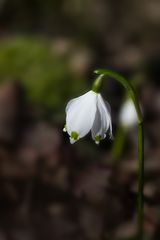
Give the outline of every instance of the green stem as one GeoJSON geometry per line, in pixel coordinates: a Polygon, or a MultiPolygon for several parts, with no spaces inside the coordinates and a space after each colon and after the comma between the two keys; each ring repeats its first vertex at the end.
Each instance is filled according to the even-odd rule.
{"type": "Polygon", "coordinates": [[[114,164],[117,164],[119,162],[119,158],[121,157],[124,147],[126,138],[127,131],[126,130],[123,126],[120,126],[117,130],[114,137],[114,140],[112,148],[112,152],[114,164]]]}
{"type": "Polygon", "coordinates": [[[138,124],[138,146],[139,164],[138,182],[138,236],[139,234],[138,239],[142,240],[143,238],[143,217],[144,199],[143,193],[144,185],[144,131],[143,122],[142,122],[138,124]]]}
{"type": "Polygon", "coordinates": [[[100,89],[102,78],[104,76],[108,76],[113,78],[118,81],[124,86],[132,100],[134,104],[137,113],[138,123],[138,190],[137,213],[138,217],[137,222],[137,230],[138,240],[142,240],[143,238],[143,206],[144,202],[143,198],[144,180],[144,136],[143,123],[143,119],[140,107],[136,93],[130,82],[121,75],[113,71],[106,69],[97,69],[99,70],[95,70],[95,73],[100,75],[95,81],[95,82],[92,89],[96,92],[100,89]],[[97,90],[96,88],[97,85],[97,90]]]}

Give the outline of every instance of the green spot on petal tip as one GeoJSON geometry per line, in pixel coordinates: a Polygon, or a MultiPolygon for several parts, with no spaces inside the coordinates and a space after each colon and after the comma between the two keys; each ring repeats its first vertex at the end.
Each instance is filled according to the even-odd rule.
{"type": "Polygon", "coordinates": [[[101,135],[97,135],[95,138],[95,143],[98,144],[99,144],[102,139],[102,136],[101,135]]]}
{"type": "Polygon", "coordinates": [[[77,140],[79,135],[76,131],[72,131],[71,134],[71,138],[75,140],[77,140]]]}

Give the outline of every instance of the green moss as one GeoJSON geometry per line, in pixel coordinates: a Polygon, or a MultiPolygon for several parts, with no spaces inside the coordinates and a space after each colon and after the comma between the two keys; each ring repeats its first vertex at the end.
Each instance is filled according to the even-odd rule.
{"type": "Polygon", "coordinates": [[[2,41],[0,45],[0,81],[4,81],[7,79],[16,80],[20,82],[26,91],[26,97],[29,102],[51,109],[55,111],[59,111],[59,109],[63,109],[67,101],[74,96],[79,95],[79,91],[84,91],[85,87],[84,81],[77,76],[73,75],[69,69],[67,59],[58,56],[53,52],[51,40],[29,37],[15,37],[10,39],[2,41]]]}

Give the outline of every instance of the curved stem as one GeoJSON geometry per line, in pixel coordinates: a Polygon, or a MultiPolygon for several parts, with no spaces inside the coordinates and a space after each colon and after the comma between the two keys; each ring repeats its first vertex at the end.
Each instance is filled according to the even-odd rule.
{"type": "MultiPolygon", "coordinates": [[[[95,70],[96,75],[97,74],[100,74],[101,78],[100,76],[100,81],[103,76],[108,76],[113,78],[118,81],[124,86],[128,93],[131,98],[132,99],[135,106],[138,118],[138,121],[140,124],[143,120],[142,115],[139,104],[136,94],[134,89],[128,80],[126,79],[121,75],[113,71],[105,69],[97,69],[99,70],[95,70]]],[[[98,77],[96,80],[96,82],[98,81],[98,77]]],[[[100,88],[98,84],[98,82],[97,85],[100,88]]]]}
{"type": "Polygon", "coordinates": [[[97,92],[100,88],[103,75],[104,76],[108,76],[113,78],[119,82],[124,86],[132,100],[134,104],[137,113],[138,123],[138,188],[137,213],[138,217],[137,221],[138,239],[141,240],[143,239],[143,204],[144,200],[143,199],[144,179],[144,134],[143,123],[143,119],[140,107],[136,93],[130,82],[121,75],[113,71],[106,69],[97,69],[99,70],[95,70],[95,73],[100,75],[95,81],[95,82],[92,89],[97,92]]]}

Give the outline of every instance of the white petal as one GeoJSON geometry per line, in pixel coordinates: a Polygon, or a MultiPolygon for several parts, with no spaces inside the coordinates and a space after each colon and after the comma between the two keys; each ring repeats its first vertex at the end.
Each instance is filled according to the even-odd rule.
{"type": "Polygon", "coordinates": [[[63,130],[63,132],[67,132],[66,127],[64,127],[63,130]]]}
{"type": "Polygon", "coordinates": [[[72,100],[67,104],[66,111],[67,114],[66,119],[66,127],[67,131],[71,137],[72,132],[74,132],[78,133],[78,139],[81,138],[87,134],[91,129],[95,118],[96,108],[96,103],[97,95],[95,92],[91,91],[88,92],[80,97],[72,100]]]}
{"type": "Polygon", "coordinates": [[[87,94],[87,93],[79,97],[73,99],[68,102],[65,110],[65,111],[67,115],[68,110],[72,108],[70,107],[73,107],[76,102],[80,100],[83,96],[87,94]]]}
{"type": "Polygon", "coordinates": [[[112,127],[111,118],[110,107],[108,103],[104,101],[101,95],[99,94],[98,93],[97,102],[97,109],[94,124],[93,122],[93,126],[91,130],[92,132],[92,137],[96,142],[97,144],[102,138],[103,140],[106,136],[106,132],[110,129],[110,134],[112,137],[112,127]]]}
{"type": "Polygon", "coordinates": [[[95,136],[99,134],[101,127],[101,117],[98,107],[97,109],[94,122],[91,130],[93,139],[95,138],[95,136]]]}
{"type": "Polygon", "coordinates": [[[77,141],[76,140],[70,137],[70,143],[73,144],[77,141]]]}

